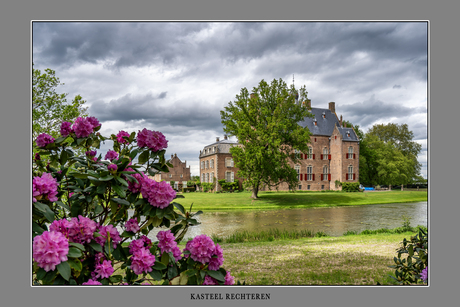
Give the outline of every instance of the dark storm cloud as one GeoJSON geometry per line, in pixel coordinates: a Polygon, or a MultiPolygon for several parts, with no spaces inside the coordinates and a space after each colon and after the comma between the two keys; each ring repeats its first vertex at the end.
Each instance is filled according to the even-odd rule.
{"type": "Polygon", "coordinates": [[[111,100],[107,103],[98,100],[89,107],[88,112],[102,121],[131,121],[136,120],[163,126],[180,127],[188,127],[191,129],[218,129],[221,125],[219,112],[220,108],[212,105],[203,105],[193,100],[187,101],[169,101],[165,99],[167,92],[163,92],[158,95],[154,95],[150,93],[142,96],[127,94],[120,98],[111,100]]]}
{"type": "Polygon", "coordinates": [[[420,107],[414,107],[385,103],[379,100],[375,99],[375,96],[371,96],[369,99],[362,102],[358,102],[341,107],[340,111],[343,116],[343,119],[359,125],[362,127],[366,127],[378,121],[383,121],[388,120],[391,118],[401,118],[411,116],[418,114],[426,114],[426,108],[420,107]]]}

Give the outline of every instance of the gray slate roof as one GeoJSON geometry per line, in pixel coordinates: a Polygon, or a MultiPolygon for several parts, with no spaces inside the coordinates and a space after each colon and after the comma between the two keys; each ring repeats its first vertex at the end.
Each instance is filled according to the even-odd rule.
{"type": "Polygon", "coordinates": [[[337,126],[342,135],[344,141],[358,141],[358,139],[352,128],[341,128],[337,116],[332,112],[328,109],[316,108],[311,108],[311,113],[315,116],[312,118],[308,117],[299,123],[302,127],[307,127],[313,135],[322,136],[331,136],[333,132],[335,126],[337,126]],[[316,120],[317,125],[314,124],[315,120],[316,120]],[[350,135],[348,138],[348,131],[350,135]],[[325,115],[323,119],[323,114],[325,115]]]}
{"type": "Polygon", "coordinates": [[[201,153],[200,157],[210,155],[217,153],[229,153],[230,147],[236,145],[240,144],[238,142],[227,139],[226,141],[225,139],[211,144],[204,147],[203,151],[201,153]],[[212,150],[212,148],[216,146],[218,151],[214,152],[212,150]],[[206,150],[211,148],[210,152],[205,154],[205,150],[206,150]]]}

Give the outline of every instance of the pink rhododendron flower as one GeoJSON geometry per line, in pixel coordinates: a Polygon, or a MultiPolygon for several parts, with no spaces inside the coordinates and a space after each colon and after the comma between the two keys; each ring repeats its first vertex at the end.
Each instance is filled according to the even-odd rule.
{"type": "Polygon", "coordinates": [[[421,278],[423,282],[426,282],[428,278],[428,267],[425,267],[425,269],[423,269],[420,275],[421,275],[421,278]]]}
{"type": "Polygon", "coordinates": [[[152,246],[152,242],[151,241],[148,237],[143,235],[139,239],[131,241],[131,242],[128,247],[129,247],[129,252],[130,254],[134,254],[137,251],[143,248],[149,248],[152,246]]]}
{"type": "Polygon", "coordinates": [[[57,196],[56,198],[58,184],[56,179],[52,177],[52,175],[48,173],[43,173],[41,177],[35,176],[33,179],[33,201],[36,202],[38,197],[43,198],[48,198],[49,201],[54,202],[58,200],[57,196]]]}
{"type": "Polygon", "coordinates": [[[116,228],[112,225],[109,225],[105,226],[100,226],[99,231],[100,235],[102,236],[95,237],[95,241],[98,243],[103,247],[109,235],[107,234],[110,234],[110,240],[112,243],[113,248],[116,248],[117,244],[121,242],[121,238],[116,228]]]}
{"type": "Polygon", "coordinates": [[[138,131],[137,139],[137,143],[140,148],[147,147],[151,149],[153,151],[159,151],[163,149],[167,148],[167,144],[168,142],[162,133],[160,132],[148,130],[145,127],[142,131],[138,131]]]}
{"type": "Polygon", "coordinates": [[[93,117],[88,117],[86,118],[88,122],[92,125],[93,129],[93,130],[98,127],[101,126],[101,125],[97,118],[93,117]]]}
{"type": "MultiPolygon", "coordinates": [[[[144,178],[148,178],[147,177],[145,174],[140,174],[136,173],[130,175],[135,178],[138,182],[139,183],[133,182],[132,182],[128,180],[128,190],[132,192],[133,193],[137,193],[141,192],[141,188],[144,178]]],[[[132,167],[124,170],[128,171],[133,171],[132,167]]]]}
{"type": "Polygon", "coordinates": [[[115,172],[117,169],[117,165],[115,164],[109,164],[107,168],[109,171],[115,172]]]}
{"type": "Polygon", "coordinates": [[[190,255],[193,260],[205,264],[209,262],[211,258],[214,253],[215,247],[214,243],[211,238],[203,234],[196,237],[192,240],[187,243],[184,251],[190,251],[190,255]]]}
{"type": "Polygon", "coordinates": [[[152,271],[152,266],[154,265],[155,261],[155,256],[151,254],[149,250],[145,248],[141,248],[137,250],[136,250],[131,258],[131,268],[134,272],[136,274],[141,274],[144,272],[148,273],[152,271]]]}
{"type": "Polygon", "coordinates": [[[37,151],[37,153],[35,153],[34,160],[36,161],[40,161],[41,159],[40,155],[37,151]]]}
{"type": "Polygon", "coordinates": [[[94,132],[93,128],[94,128],[93,124],[91,122],[88,118],[78,117],[72,126],[72,130],[78,138],[82,138],[87,137],[92,133],[94,132]]]}
{"type": "Polygon", "coordinates": [[[108,151],[105,156],[105,159],[108,160],[112,161],[113,160],[118,158],[118,154],[117,152],[112,150],[108,150],[108,151]]]}
{"type": "Polygon", "coordinates": [[[224,260],[223,255],[223,251],[221,247],[216,242],[214,251],[213,253],[210,260],[209,259],[209,264],[208,268],[211,270],[215,270],[216,272],[222,265],[224,260]],[[217,258],[212,257],[213,256],[217,256],[217,258]]]}
{"type": "Polygon", "coordinates": [[[114,268],[112,267],[111,262],[110,260],[104,260],[102,264],[98,263],[94,271],[97,275],[95,276],[96,280],[98,278],[106,278],[110,277],[113,273],[114,272],[114,268]]]}
{"type": "Polygon", "coordinates": [[[55,220],[50,226],[50,231],[55,231],[60,232],[66,236],[69,241],[82,244],[91,242],[92,239],[94,239],[94,233],[97,228],[96,222],[86,217],[79,215],[78,218],[74,217],[69,221],[65,219],[55,220]]]}
{"type": "Polygon", "coordinates": [[[115,136],[117,137],[117,141],[121,144],[127,144],[130,142],[126,140],[122,137],[129,137],[130,135],[129,133],[122,130],[123,131],[119,131],[119,133],[115,136]]]}
{"type": "Polygon", "coordinates": [[[46,272],[55,270],[56,265],[57,265],[64,261],[67,261],[67,257],[69,250],[69,244],[67,239],[62,233],[53,231],[49,232],[45,231],[40,235],[36,236],[33,241],[33,258],[37,263],[39,267],[43,268],[46,272]]]}
{"type": "Polygon", "coordinates": [[[73,124],[65,121],[61,123],[60,132],[63,137],[65,137],[69,135],[72,131],[71,125],[73,124]]]}
{"type": "Polygon", "coordinates": [[[160,231],[157,235],[158,241],[159,239],[158,247],[160,248],[161,254],[165,253],[172,252],[175,259],[178,261],[182,258],[181,256],[181,252],[177,245],[177,243],[174,236],[169,229],[165,231],[160,231]]]}
{"type": "Polygon", "coordinates": [[[152,206],[157,207],[161,209],[167,208],[176,195],[176,192],[172,189],[171,185],[165,182],[166,181],[161,182],[157,182],[149,178],[145,178],[142,183],[141,187],[141,191],[143,198],[147,199],[147,200],[152,206]]]}
{"type": "Polygon", "coordinates": [[[227,271],[225,278],[224,286],[225,285],[234,285],[234,277],[232,276],[231,275],[229,271],[227,271]]]}
{"type": "Polygon", "coordinates": [[[52,143],[56,140],[53,137],[45,133],[42,133],[37,137],[36,142],[37,146],[40,147],[44,147],[48,144],[52,143]]]}
{"type": "Polygon", "coordinates": [[[97,153],[97,151],[95,150],[89,150],[91,151],[86,151],[85,154],[87,156],[90,158],[95,157],[97,153]]]}
{"type": "Polygon", "coordinates": [[[137,217],[136,217],[127,221],[125,224],[126,231],[130,231],[135,233],[139,231],[140,229],[140,228],[137,221],[137,217]]]}
{"type": "Polygon", "coordinates": [[[95,281],[95,280],[90,279],[86,282],[82,283],[82,285],[102,285],[99,281],[95,281]]]}
{"type": "Polygon", "coordinates": [[[217,280],[207,275],[206,275],[204,280],[203,285],[218,285],[218,284],[217,280]]]}

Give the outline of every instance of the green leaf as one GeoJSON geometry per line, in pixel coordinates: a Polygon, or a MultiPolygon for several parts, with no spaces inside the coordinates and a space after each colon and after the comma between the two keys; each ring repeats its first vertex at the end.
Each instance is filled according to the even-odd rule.
{"type": "Polygon", "coordinates": [[[219,271],[208,270],[206,273],[211,277],[214,278],[219,281],[224,282],[225,282],[225,278],[223,274],[219,271]]]}
{"type": "Polygon", "coordinates": [[[67,262],[68,262],[71,268],[78,272],[80,272],[82,269],[82,263],[79,259],[73,258],[69,258],[67,262]]]}
{"type": "Polygon", "coordinates": [[[181,213],[185,215],[185,210],[183,206],[181,204],[173,202],[173,204],[181,213]]]}
{"type": "Polygon", "coordinates": [[[108,175],[104,176],[99,178],[100,181],[108,181],[114,178],[112,177],[114,176],[108,175]]]}
{"type": "Polygon", "coordinates": [[[149,275],[154,279],[158,281],[160,281],[162,278],[162,273],[156,270],[151,270],[153,271],[149,272],[149,275]]]}
{"type": "Polygon", "coordinates": [[[146,150],[140,154],[138,158],[139,165],[140,164],[144,164],[148,161],[149,157],[149,150],[146,150]]]}
{"type": "Polygon", "coordinates": [[[60,274],[65,280],[69,281],[69,280],[71,273],[71,269],[69,264],[66,260],[65,262],[62,262],[57,265],[57,268],[60,274]]]}
{"type": "Polygon", "coordinates": [[[119,177],[115,177],[115,178],[118,182],[124,186],[128,187],[128,184],[123,178],[119,177]]]}
{"type": "Polygon", "coordinates": [[[67,256],[68,257],[72,258],[76,258],[81,257],[82,253],[81,252],[78,248],[73,247],[69,247],[69,252],[67,256]]]}
{"type": "Polygon", "coordinates": [[[167,266],[169,262],[169,257],[168,253],[163,253],[161,257],[161,260],[160,260],[162,264],[165,264],[163,265],[167,266]]]}
{"type": "Polygon", "coordinates": [[[124,231],[121,235],[121,237],[129,237],[127,238],[134,236],[135,234],[134,232],[128,231],[124,231]]]}
{"type": "Polygon", "coordinates": [[[117,283],[122,281],[123,277],[120,275],[113,275],[109,277],[109,281],[112,283],[117,283]]]}
{"type": "Polygon", "coordinates": [[[32,223],[32,230],[37,233],[40,234],[42,234],[45,230],[38,225],[37,223],[33,222],[32,223]]]}
{"type": "Polygon", "coordinates": [[[67,151],[63,150],[61,153],[60,157],[60,161],[61,165],[63,165],[67,162],[68,158],[68,154],[67,151]]]}
{"type": "Polygon", "coordinates": [[[53,222],[55,220],[54,216],[54,212],[48,207],[47,206],[46,213],[45,211],[44,215],[47,219],[49,222],[53,222]]]}
{"type": "Polygon", "coordinates": [[[90,247],[92,247],[95,251],[99,252],[102,252],[102,246],[98,243],[94,241],[92,241],[89,243],[90,247]]]}
{"type": "Polygon", "coordinates": [[[106,192],[107,184],[108,183],[104,183],[100,184],[97,188],[96,193],[99,194],[104,194],[106,192]]]}
{"type": "Polygon", "coordinates": [[[56,201],[55,203],[62,208],[70,211],[70,207],[69,206],[65,204],[60,201],[56,201]]]}
{"type": "Polygon", "coordinates": [[[124,189],[121,187],[117,185],[112,185],[112,188],[116,193],[117,194],[122,198],[125,198],[126,197],[126,193],[124,189]]]}
{"type": "Polygon", "coordinates": [[[167,267],[164,263],[156,261],[153,267],[151,267],[155,270],[159,270],[160,271],[166,269],[167,267]]]}
{"type": "Polygon", "coordinates": [[[36,274],[37,279],[39,280],[43,280],[43,279],[45,276],[47,272],[42,268],[39,268],[36,274]]]}
{"type": "Polygon", "coordinates": [[[99,204],[98,203],[95,207],[95,211],[94,211],[96,215],[98,215],[103,212],[103,207],[99,204]]]}
{"type": "Polygon", "coordinates": [[[165,211],[164,209],[157,209],[156,214],[156,216],[160,219],[162,219],[164,217],[165,211]]]}
{"type": "Polygon", "coordinates": [[[72,246],[73,246],[81,250],[81,251],[85,251],[85,248],[82,244],[73,242],[69,242],[69,245],[72,246]]]}
{"type": "Polygon", "coordinates": [[[175,198],[174,199],[180,198],[184,198],[186,197],[180,194],[176,194],[175,198]]]}
{"type": "Polygon", "coordinates": [[[127,200],[118,198],[112,198],[113,201],[119,204],[129,206],[130,204],[127,200]]]}
{"type": "Polygon", "coordinates": [[[129,155],[129,156],[133,161],[134,159],[137,155],[139,151],[137,148],[133,150],[129,155]]]}
{"type": "Polygon", "coordinates": [[[49,209],[48,205],[38,202],[35,202],[34,205],[38,210],[42,212],[46,212],[47,210],[48,209],[49,209]]]}
{"type": "Polygon", "coordinates": [[[43,279],[44,283],[48,283],[47,284],[51,283],[56,276],[57,272],[57,270],[53,270],[55,271],[51,271],[47,272],[43,279]]]}

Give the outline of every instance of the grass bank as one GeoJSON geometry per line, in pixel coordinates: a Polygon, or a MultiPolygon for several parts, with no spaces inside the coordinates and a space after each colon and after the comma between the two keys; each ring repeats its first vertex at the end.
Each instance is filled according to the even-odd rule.
{"type": "Polygon", "coordinates": [[[388,191],[384,192],[357,192],[353,193],[339,192],[297,192],[293,193],[285,192],[261,192],[257,200],[250,199],[251,193],[247,192],[233,193],[207,193],[195,192],[183,194],[185,198],[179,198],[174,201],[182,204],[187,210],[193,202],[193,211],[201,210],[205,212],[220,211],[247,210],[261,210],[324,207],[377,204],[427,201],[427,191],[388,191]]]}
{"type": "Polygon", "coordinates": [[[224,251],[224,267],[235,276],[235,280],[244,281],[249,285],[378,285],[394,285],[393,280],[387,275],[394,274],[394,270],[387,267],[394,264],[393,259],[402,240],[411,236],[413,232],[391,234],[387,233],[361,235],[349,235],[338,237],[320,237],[306,238],[268,242],[220,243],[224,251]]]}

